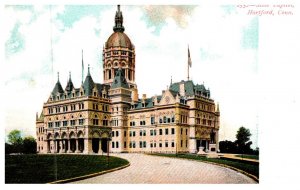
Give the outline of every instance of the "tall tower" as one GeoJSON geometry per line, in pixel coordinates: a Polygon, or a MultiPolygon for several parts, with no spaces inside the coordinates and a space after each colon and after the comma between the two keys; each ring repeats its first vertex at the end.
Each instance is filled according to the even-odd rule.
{"type": "Polygon", "coordinates": [[[103,51],[103,80],[104,84],[108,84],[111,85],[114,79],[119,68],[122,70],[130,88],[136,88],[135,77],[135,48],[128,36],[124,33],[125,29],[123,25],[123,18],[122,11],[120,11],[120,6],[119,4],[115,16],[115,25],[113,28],[114,33],[111,34],[104,46],[103,51]]]}

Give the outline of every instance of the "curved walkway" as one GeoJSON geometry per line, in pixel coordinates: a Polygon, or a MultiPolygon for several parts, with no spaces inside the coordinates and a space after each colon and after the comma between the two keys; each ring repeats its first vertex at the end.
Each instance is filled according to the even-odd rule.
{"type": "Polygon", "coordinates": [[[112,155],[126,159],[132,164],[130,166],[124,169],[84,180],[73,182],[74,183],[82,183],[86,184],[89,183],[120,184],[168,184],[175,184],[179,183],[186,184],[192,184],[203,183],[209,184],[230,183],[234,184],[239,183],[245,184],[246,183],[256,183],[254,180],[240,173],[224,167],[196,161],[164,157],[153,156],[141,154],[114,154],[112,155]]]}

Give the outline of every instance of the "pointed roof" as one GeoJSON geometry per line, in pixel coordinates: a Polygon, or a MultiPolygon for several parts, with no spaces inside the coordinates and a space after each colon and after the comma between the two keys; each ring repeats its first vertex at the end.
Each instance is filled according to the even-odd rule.
{"type": "Polygon", "coordinates": [[[69,92],[73,90],[74,86],[71,79],[71,71],[69,74],[69,79],[67,85],[65,89],[65,91],[69,92]]]}
{"type": "Polygon", "coordinates": [[[58,79],[56,83],[54,88],[53,89],[51,94],[54,95],[56,95],[58,93],[63,93],[64,91],[60,83],[59,78],[59,72],[58,74],[58,79]]]}
{"type": "Polygon", "coordinates": [[[90,74],[90,69],[88,65],[88,71],[87,75],[83,84],[83,87],[85,91],[85,95],[89,95],[88,96],[92,94],[92,91],[94,87],[94,83],[95,84],[90,74]]]}
{"type": "Polygon", "coordinates": [[[117,88],[121,87],[125,88],[129,88],[129,86],[125,78],[123,70],[120,68],[119,68],[116,73],[116,75],[111,86],[111,88],[117,88]]]}

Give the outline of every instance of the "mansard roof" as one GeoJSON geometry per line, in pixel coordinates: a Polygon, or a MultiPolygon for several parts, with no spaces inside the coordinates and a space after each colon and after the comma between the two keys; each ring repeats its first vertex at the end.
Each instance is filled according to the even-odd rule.
{"type": "Polygon", "coordinates": [[[210,90],[205,88],[204,84],[198,85],[200,84],[196,84],[196,86],[191,80],[185,81],[182,80],[181,82],[174,83],[170,85],[170,88],[169,88],[172,93],[172,94],[176,92],[176,93],[180,93],[180,84],[184,84],[185,95],[188,96],[196,95],[197,94],[201,94],[205,96],[210,96],[210,90]]]}

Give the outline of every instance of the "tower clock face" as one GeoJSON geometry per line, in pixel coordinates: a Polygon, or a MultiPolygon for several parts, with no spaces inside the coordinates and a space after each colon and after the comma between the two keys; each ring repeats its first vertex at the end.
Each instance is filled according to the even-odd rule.
{"type": "Polygon", "coordinates": [[[165,100],[167,104],[168,102],[169,104],[170,99],[169,96],[166,96],[165,100]]]}

